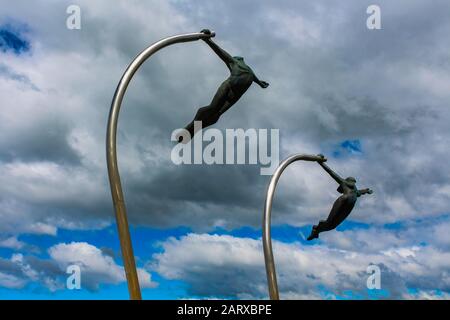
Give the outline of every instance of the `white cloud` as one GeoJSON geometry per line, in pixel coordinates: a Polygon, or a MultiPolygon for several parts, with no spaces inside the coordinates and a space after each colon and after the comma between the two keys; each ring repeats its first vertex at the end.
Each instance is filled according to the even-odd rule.
{"type": "Polygon", "coordinates": [[[435,290],[431,290],[429,291],[420,291],[409,294],[405,296],[409,299],[426,300],[448,300],[450,299],[450,295],[449,293],[441,292],[435,290]]]}
{"type": "Polygon", "coordinates": [[[64,270],[68,265],[75,264],[81,266],[83,277],[93,274],[99,283],[103,282],[116,284],[120,282],[124,281],[123,269],[115,263],[112,257],[103,255],[101,250],[87,243],[81,242],[73,242],[69,244],[63,243],[55,245],[48,249],[49,256],[58,263],[64,270]]]}
{"type": "MultiPolygon", "coordinates": [[[[355,294],[359,294],[367,297],[368,292],[366,286],[367,276],[366,269],[371,264],[378,264],[382,271],[381,277],[382,289],[387,290],[390,298],[411,298],[407,288],[419,288],[423,291],[438,289],[449,292],[450,282],[448,277],[450,262],[450,255],[432,247],[403,246],[376,252],[365,252],[364,248],[349,250],[338,249],[323,245],[303,246],[299,243],[288,244],[275,241],[273,245],[281,297],[285,299],[292,298],[332,298],[345,295],[345,292],[350,290],[355,294]]],[[[155,271],[167,278],[186,281],[190,286],[190,294],[205,296],[251,297],[260,298],[267,297],[267,286],[261,241],[247,238],[238,238],[225,235],[190,234],[179,239],[172,238],[162,243],[163,252],[154,255],[152,265],[155,271]]]]}
{"type": "Polygon", "coordinates": [[[13,289],[20,289],[24,287],[26,285],[27,281],[18,277],[0,272],[0,287],[3,287],[13,289]]]}
{"type": "Polygon", "coordinates": [[[24,247],[25,245],[25,243],[17,239],[17,237],[11,237],[1,240],[0,241],[0,247],[13,249],[18,250],[24,247]]]}
{"type": "MultiPolygon", "coordinates": [[[[64,243],[57,244],[48,249],[49,256],[65,271],[68,265],[75,264],[80,266],[81,272],[82,286],[83,283],[91,289],[98,289],[100,284],[117,284],[125,281],[125,275],[123,267],[116,264],[112,257],[104,254],[101,250],[94,246],[84,242],[73,242],[68,244],[64,243]]],[[[151,279],[151,275],[141,267],[138,273],[142,287],[146,288],[151,287],[157,286],[151,279]]]]}
{"type": "MultiPolygon", "coordinates": [[[[81,288],[94,291],[101,289],[101,285],[116,285],[126,281],[125,277],[124,268],[116,263],[111,256],[104,253],[96,247],[85,242],[72,242],[70,243],[60,243],[53,246],[48,249],[49,259],[43,259],[18,253],[13,254],[10,259],[7,260],[0,258],[0,286],[11,288],[22,288],[31,283],[40,284],[52,292],[66,289],[66,280],[68,276],[66,272],[68,266],[75,264],[80,266],[81,274],[81,288]]],[[[152,280],[151,275],[148,271],[142,268],[138,268],[138,275],[141,288],[153,288],[158,285],[152,280]]]]}

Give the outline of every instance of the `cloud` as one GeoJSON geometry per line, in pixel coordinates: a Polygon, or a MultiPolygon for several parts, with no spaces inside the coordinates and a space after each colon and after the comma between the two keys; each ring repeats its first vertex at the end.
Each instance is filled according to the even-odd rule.
{"type": "Polygon", "coordinates": [[[61,280],[65,271],[59,269],[50,261],[42,260],[33,256],[25,256],[19,253],[15,253],[8,259],[0,258],[0,277],[3,281],[0,281],[0,286],[12,289],[24,289],[28,284],[33,283],[40,284],[52,292],[65,288],[65,286],[61,280]]]}
{"type": "MultiPolygon", "coordinates": [[[[450,257],[447,252],[428,246],[423,247],[407,245],[396,247],[387,247],[382,251],[367,252],[363,249],[344,250],[325,245],[302,246],[297,242],[287,244],[276,241],[273,243],[281,298],[309,299],[346,297],[352,291],[352,297],[359,296],[368,298],[371,293],[366,286],[368,276],[367,267],[373,263],[381,268],[381,284],[383,292],[378,292],[379,296],[387,298],[413,298],[407,288],[417,288],[424,292],[432,292],[438,289],[445,292],[450,291],[450,283],[447,276],[450,257]]],[[[204,297],[212,296],[242,298],[267,298],[267,288],[265,270],[261,240],[234,237],[226,235],[190,234],[179,239],[171,238],[161,244],[163,252],[153,255],[152,268],[166,278],[186,281],[189,286],[189,294],[204,297]]]]}
{"type": "Polygon", "coordinates": [[[39,88],[36,87],[26,75],[17,73],[9,69],[8,66],[4,65],[5,64],[0,64],[0,76],[1,76],[13,81],[17,81],[22,83],[26,86],[30,87],[34,90],[39,91],[39,88]]]}
{"type": "Polygon", "coordinates": [[[411,299],[428,300],[449,300],[450,298],[450,294],[441,292],[439,291],[433,290],[431,291],[419,291],[411,293],[410,296],[411,299]]]}
{"type": "MultiPolygon", "coordinates": [[[[70,265],[75,264],[80,266],[81,272],[82,286],[91,290],[98,290],[100,284],[117,284],[125,281],[125,275],[123,267],[116,264],[112,257],[106,255],[99,249],[94,246],[84,242],[73,242],[68,244],[61,243],[48,249],[50,257],[63,269],[70,265]]],[[[140,283],[143,288],[148,288],[155,287],[156,283],[152,282],[150,274],[139,267],[138,272],[140,283]]]]}
{"type": "MultiPolygon", "coordinates": [[[[408,238],[416,239],[414,220],[437,224],[422,230],[421,237],[433,243],[434,249],[419,246],[418,257],[428,254],[431,260],[449,245],[446,224],[441,219],[447,215],[450,198],[450,175],[445,161],[449,156],[449,88],[448,42],[444,41],[450,31],[448,1],[440,0],[431,5],[422,1],[378,1],[382,11],[382,30],[368,30],[365,25],[367,2],[248,1],[235,0],[210,3],[153,1],[135,4],[119,0],[113,5],[106,1],[78,1],[82,11],[82,30],[68,30],[65,25],[67,1],[18,2],[2,6],[0,26],[27,26],[26,30],[10,28],[2,36],[0,75],[0,181],[0,239],[14,239],[25,233],[57,236],[59,229],[98,229],[110,224],[114,219],[105,161],[105,130],[112,95],[123,72],[134,56],[151,43],[164,37],[209,27],[217,32],[216,42],[234,55],[242,55],[259,77],[271,83],[266,91],[253,86],[240,101],[221,118],[214,128],[280,128],[281,158],[293,153],[323,153],[329,157],[329,165],[343,176],[356,176],[359,187],[372,187],[374,194],[360,199],[348,220],[376,227],[370,230],[330,234],[335,250],[354,250],[355,242],[375,256],[387,246],[376,235],[381,233],[394,249],[412,247],[408,238]],[[26,42],[30,50],[18,55],[11,51],[12,35],[26,42]],[[399,224],[409,231],[391,234],[384,224],[399,224]]],[[[172,130],[183,126],[191,120],[197,108],[210,102],[219,84],[228,76],[226,66],[201,41],[166,48],[144,64],[131,82],[122,106],[118,135],[118,161],[131,225],[170,227],[186,225],[199,232],[219,226],[232,229],[244,226],[259,226],[268,178],[259,175],[259,168],[252,166],[176,166],[170,160],[172,130]]],[[[274,224],[308,225],[326,217],[337,195],[335,183],[314,163],[296,163],[282,176],[274,201],[274,224]]],[[[297,292],[286,285],[285,294],[298,297],[317,296],[317,291],[297,292]]],[[[233,293],[257,292],[262,297],[264,289],[238,288],[233,293]]],[[[104,276],[111,282],[115,279],[112,274],[104,276]]],[[[341,282],[360,281],[352,278],[341,282]]]]}
{"type": "MultiPolygon", "coordinates": [[[[81,288],[91,291],[98,291],[102,285],[116,285],[126,281],[123,267],[117,264],[112,257],[106,254],[101,250],[94,246],[85,242],[73,242],[69,243],[60,243],[53,246],[48,249],[49,259],[39,258],[32,255],[24,255],[20,253],[13,254],[10,259],[6,259],[0,258],[0,286],[8,288],[23,288],[32,283],[41,285],[51,292],[65,289],[68,275],[66,272],[68,265],[78,265],[80,268],[81,288]]],[[[142,268],[138,268],[138,275],[140,282],[141,288],[153,288],[158,285],[151,278],[151,274],[142,268]]]]}
{"type": "MultiPolygon", "coordinates": [[[[61,2],[48,10],[35,11],[31,6],[8,6],[2,17],[11,16],[29,26],[32,54],[25,56],[4,55],[8,75],[19,74],[40,90],[24,87],[17,77],[0,78],[2,99],[0,153],[1,178],[11,182],[0,189],[4,202],[8,202],[21,220],[47,224],[51,221],[64,221],[66,225],[85,225],[102,224],[113,219],[104,152],[105,126],[112,94],[119,78],[132,57],[150,43],[166,35],[197,30],[209,25],[218,32],[217,42],[230,52],[243,55],[259,76],[271,82],[270,89],[261,91],[255,86],[215,126],[220,129],[232,127],[281,128],[282,157],[293,152],[321,152],[331,156],[346,141],[358,141],[359,154],[345,152],[338,159],[330,158],[330,165],[343,175],[356,176],[363,186],[373,187],[375,194],[360,201],[362,205],[349,217],[356,221],[379,224],[410,220],[422,216],[436,217],[446,211],[450,195],[447,191],[450,180],[444,163],[436,160],[447,158],[448,116],[445,107],[448,97],[442,54],[446,49],[440,40],[450,26],[443,18],[447,2],[432,8],[424,3],[404,2],[412,21],[423,23],[413,42],[408,35],[409,30],[419,30],[415,25],[402,26],[404,19],[398,19],[401,6],[382,1],[384,28],[380,32],[365,29],[365,6],[361,4],[287,2],[280,5],[265,1],[251,4],[245,19],[239,19],[241,2],[230,1],[226,6],[152,1],[137,7],[121,1],[113,6],[101,1],[95,4],[81,1],[82,30],[67,30],[64,25],[65,3],[61,2]],[[256,29],[251,21],[267,21],[256,29]],[[423,20],[424,11],[437,19],[423,20]]],[[[190,121],[197,107],[207,103],[226,74],[226,67],[201,42],[170,47],[143,66],[131,84],[122,109],[118,138],[119,162],[131,223],[165,227],[187,224],[199,229],[223,225],[229,228],[259,224],[267,179],[258,175],[258,168],[246,166],[175,166],[170,161],[170,132],[190,121]]],[[[336,186],[316,168],[308,172],[300,168],[284,179],[276,200],[277,221],[298,225],[310,224],[329,212],[336,186]]]]}
{"type": "Polygon", "coordinates": [[[25,245],[25,243],[17,239],[17,237],[11,237],[1,240],[0,241],[0,247],[6,248],[17,249],[15,250],[22,249],[25,245]]]}
{"type": "Polygon", "coordinates": [[[0,272],[0,286],[3,287],[11,289],[20,289],[24,287],[26,283],[26,281],[17,277],[7,274],[0,272]]]}
{"type": "Polygon", "coordinates": [[[94,246],[84,243],[71,243],[69,244],[61,243],[50,248],[49,248],[48,252],[50,256],[60,267],[63,270],[72,264],[81,266],[82,286],[83,286],[97,291],[99,283],[117,284],[124,281],[123,269],[115,263],[112,257],[104,256],[101,251],[94,246]]]}

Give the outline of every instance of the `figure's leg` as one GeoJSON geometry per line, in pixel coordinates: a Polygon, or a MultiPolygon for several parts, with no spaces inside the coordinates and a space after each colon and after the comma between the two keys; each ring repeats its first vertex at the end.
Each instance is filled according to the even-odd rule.
{"type": "Polygon", "coordinates": [[[190,134],[191,138],[195,135],[194,128],[194,122],[197,121],[201,121],[202,123],[202,128],[205,128],[217,122],[220,116],[219,112],[218,112],[213,108],[211,106],[206,106],[198,109],[193,121],[186,126],[185,128],[190,134]]]}
{"type": "Polygon", "coordinates": [[[336,218],[341,210],[342,210],[342,207],[345,202],[344,198],[341,196],[335,201],[328,217],[326,220],[321,220],[318,224],[313,226],[312,229],[310,236],[309,235],[308,240],[311,240],[319,237],[319,233],[332,230],[337,226],[336,222],[336,218]]]}
{"type": "Polygon", "coordinates": [[[328,231],[333,229],[333,227],[329,222],[328,220],[320,220],[318,224],[313,226],[310,234],[308,238],[306,239],[309,241],[319,237],[319,235],[321,232],[328,231]]]}
{"type": "Polygon", "coordinates": [[[222,115],[224,113],[235,104],[235,101],[227,100],[223,105],[221,109],[219,110],[219,114],[222,115]]]}
{"type": "Polygon", "coordinates": [[[321,220],[315,228],[317,233],[319,233],[332,230],[334,227],[332,223],[331,224],[329,220],[321,220]]]}
{"type": "Polygon", "coordinates": [[[313,225],[311,232],[307,239],[309,241],[318,238],[321,231],[319,231],[319,225],[322,228],[325,222],[324,220],[320,220],[318,225],[313,225]]]}
{"type": "Polygon", "coordinates": [[[217,122],[220,117],[222,113],[220,111],[224,106],[228,104],[227,99],[229,95],[230,89],[228,79],[222,83],[222,84],[217,91],[210,105],[200,108],[197,112],[193,120],[185,128],[190,134],[192,139],[195,133],[194,130],[194,121],[202,121],[202,129],[210,126],[217,122]]]}

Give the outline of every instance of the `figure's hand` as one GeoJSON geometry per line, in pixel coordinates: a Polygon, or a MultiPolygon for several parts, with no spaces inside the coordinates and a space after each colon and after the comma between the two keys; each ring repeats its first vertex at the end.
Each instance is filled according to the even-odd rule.
{"type": "Polygon", "coordinates": [[[206,35],[211,35],[211,31],[208,29],[203,29],[199,32],[201,33],[208,34],[206,35]]]}
{"type": "Polygon", "coordinates": [[[264,81],[260,81],[260,84],[261,88],[267,88],[269,85],[270,84],[264,81]]]}
{"type": "Polygon", "coordinates": [[[327,160],[323,154],[318,154],[317,156],[322,159],[318,160],[318,162],[326,162],[327,160]]]}
{"type": "Polygon", "coordinates": [[[374,191],[368,188],[367,191],[368,194],[372,194],[373,192],[374,191]]]}
{"type": "Polygon", "coordinates": [[[211,41],[211,37],[214,37],[214,33],[212,32],[208,29],[203,29],[199,32],[204,34],[210,37],[203,37],[202,40],[208,43],[209,42],[211,41]]]}

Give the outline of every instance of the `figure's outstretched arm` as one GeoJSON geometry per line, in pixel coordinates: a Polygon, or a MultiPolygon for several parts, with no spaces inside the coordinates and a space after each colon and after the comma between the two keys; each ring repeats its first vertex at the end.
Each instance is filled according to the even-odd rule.
{"type": "MultiPolygon", "coordinates": [[[[220,58],[224,61],[228,68],[230,68],[230,64],[234,62],[234,61],[231,55],[227,52],[221,48],[209,38],[205,38],[207,39],[203,39],[220,58]]],[[[211,31],[207,29],[204,29],[200,32],[204,33],[209,34],[211,33],[211,31]]]]}
{"type": "Polygon", "coordinates": [[[269,85],[270,84],[264,81],[261,81],[260,78],[259,80],[255,74],[254,77],[253,81],[258,84],[261,88],[267,88],[269,85]]]}
{"type": "Polygon", "coordinates": [[[344,179],[343,179],[336,173],[332,170],[323,162],[318,162],[318,163],[333,179],[339,184],[343,183],[344,179]]]}
{"type": "Polygon", "coordinates": [[[358,197],[365,194],[371,194],[374,192],[371,189],[367,188],[363,189],[358,190],[358,197]]]}

